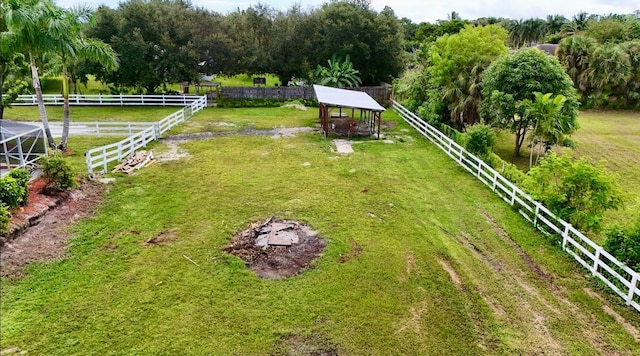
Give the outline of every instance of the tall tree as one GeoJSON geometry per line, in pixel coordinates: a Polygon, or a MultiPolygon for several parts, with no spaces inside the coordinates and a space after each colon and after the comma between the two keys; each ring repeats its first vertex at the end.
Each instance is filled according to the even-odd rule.
{"type": "Polygon", "coordinates": [[[336,1],[324,5],[317,11],[318,30],[313,36],[315,49],[312,58],[312,63],[317,64],[323,63],[334,55],[340,58],[350,55],[354,67],[360,71],[363,84],[368,85],[377,85],[382,81],[389,81],[400,74],[403,67],[402,58],[402,31],[398,20],[390,9],[385,9],[379,14],[368,7],[360,6],[349,1],[336,1]]]}
{"type": "Polygon", "coordinates": [[[15,42],[16,38],[13,34],[8,32],[4,20],[4,6],[0,6],[0,119],[4,118],[4,108],[10,105],[16,99],[18,95],[23,93],[28,85],[24,79],[28,76],[28,66],[22,53],[19,53],[15,50],[17,43],[15,42]]]}
{"type": "Polygon", "coordinates": [[[26,55],[31,69],[32,84],[36,94],[40,117],[46,133],[50,147],[55,148],[55,143],[52,136],[44,103],[40,81],[37,60],[50,51],[54,37],[58,34],[65,31],[67,25],[55,16],[56,6],[49,0],[5,0],[3,4],[4,20],[9,33],[2,36],[11,36],[16,50],[26,55]]]}
{"type": "Polygon", "coordinates": [[[481,108],[484,119],[491,122],[495,126],[508,129],[515,134],[515,142],[514,155],[519,157],[521,148],[527,133],[531,128],[534,122],[531,117],[527,115],[525,106],[521,105],[522,100],[535,100],[534,92],[547,93],[554,95],[562,94],[566,100],[557,118],[566,124],[565,128],[577,128],[578,103],[575,90],[569,77],[555,57],[549,56],[536,49],[525,49],[502,57],[491,64],[484,72],[482,94],[484,99],[481,108]]]}
{"type": "Polygon", "coordinates": [[[443,88],[445,95],[443,99],[447,101],[451,114],[451,121],[460,127],[467,124],[472,125],[480,120],[479,107],[481,96],[481,75],[485,68],[495,59],[507,53],[507,48],[505,44],[507,33],[503,28],[497,25],[491,25],[480,27],[473,27],[469,25],[457,34],[451,35],[445,35],[437,39],[430,49],[429,63],[428,70],[431,75],[431,82],[443,88]]]}
{"type": "Polygon", "coordinates": [[[103,6],[97,10],[95,26],[87,33],[88,37],[99,39],[110,45],[119,55],[121,65],[117,71],[96,73],[98,79],[124,87],[135,88],[139,91],[153,93],[159,88],[166,89],[167,84],[184,81],[195,82],[201,69],[198,65],[199,58],[193,39],[199,36],[194,30],[193,24],[198,22],[193,17],[198,15],[188,2],[155,0],[148,1],[138,0],[121,3],[116,11],[103,6]]]}
{"type": "Polygon", "coordinates": [[[52,46],[51,51],[58,61],[57,74],[61,75],[62,79],[63,111],[63,128],[61,141],[58,147],[61,151],[66,149],[69,132],[70,111],[69,110],[69,90],[71,75],[70,68],[81,59],[98,63],[107,71],[115,70],[118,66],[117,56],[110,46],[101,41],[85,37],[82,31],[82,25],[90,20],[92,14],[90,9],[85,7],[77,7],[70,10],[56,9],[52,13],[60,22],[64,22],[63,31],[58,31],[52,35],[52,46]]]}
{"type": "Polygon", "coordinates": [[[312,57],[315,50],[313,38],[319,27],[317,19],[317,14],[315,10],[308,12],[303,10],[298,4],[289,9],[286,13],[279,13],[275,18],[273,22],[273,40],[270,46],[271,60],[272,58],[270,72],[276,74],[279,78],[282,85],[287,85],[292,78],[307,80],[310,73],[313,69],[312,57]]]}
{"type": "Polygon", "coordinates": [[[614,93],[622,88],[626,87],[627,82],[631,77],[631,62],[628,54],[618,46],[614,45],[602,45],[597,47],[594,51],[589,64],[587,75],[589,82],[593,88],[593,94],[596,101],[604,94],[610,94],[614,93]]]}
{"type": "Polygon", "coordinates": [[[575,86],[581,92],[585,94],[589,86],[588,73],[590,58],[597,45],[595,40],[589,37],[578,35],[574,35],[560,41],[557,52],[557,56],[561,64],[563,65],[575,86]]]}

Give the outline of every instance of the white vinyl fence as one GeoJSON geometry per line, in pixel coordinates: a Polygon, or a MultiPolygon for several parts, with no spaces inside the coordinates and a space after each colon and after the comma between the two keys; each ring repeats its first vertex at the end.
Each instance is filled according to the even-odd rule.
{"type": "Polygon", "coordinates": [[[90,174],[107,172],[109,162],[120,161],[128,155],[145,146],[150,142],[156,140],[173,127],[185,121],[190,118],[197,112],[206,107],[207,103],[206,95],[198,98],[187,106],[157,122],[153,123],[148,123],[146,128],[118,142],[89,150],[85,154],[86,163],[90,174]]]}
{"type": "Polygon", "coordinates": [[[622,263],[567,222],[557,217],[542,204],[534,200],[517,186],[512,183],[483,161],[467,151],[453,140],[393,100],[393,109],[409,124],[453,159],[461,166],[475,176],[509,204],[517,208],[520,214],[528,220],[537,228],[547,234],[557,234],[562,236],[562,248],[578,262],[603,282],[635,309],[640,311],[640,290],[638,286],[639,274],[622,263]]]}
{"type": "MultiPolygon", "coordinates": [[[[201,96],[189,95],[124,95],[120,94],[116,95],[82,95],[70,94],[69,99],[70,105],[76,106],[80,106],[84,105],[89,106],[186,106],[192,104],[193,102],[201,100],[201,96]]],[[[36,95],[20,95],[12,105],[17,106],[30,106],[37,105],[36,95]]],[[[45,105],[63,105],[63,95],[56,94],[48,94],[43,96],[45,105]]]]}

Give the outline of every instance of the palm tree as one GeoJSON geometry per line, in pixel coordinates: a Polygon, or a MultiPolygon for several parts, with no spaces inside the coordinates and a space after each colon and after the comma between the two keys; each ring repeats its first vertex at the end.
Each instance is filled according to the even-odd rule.
{"type": "Polygon", "coordinates": [[[16,50],[26,55],[31,71],[32,82],[36,95],[40,117],[45,130],[50,148],[55,148],[55,143],[52,137],[43,100],[38,68],[36,60],[41,58],[51,47],[51,35],[61,30],[61,24],[53,20],[53,13],[56,7],[51,0],[4,0],[2,4],[5,24],[8,32],[2,34],[3,38],[11,38],[16,50]]]}
{"type": "Polygon", "coordinates": [[[457,79],[444,87],[443,99],[449,102],[449,109],[451,113],[451,119],[461,130],[467,125],[475,125],[480,119],[479,109],[481,101],[481,90],[482,84],[481,75],[484,69],[485,65],[481,63],[477,63],[468,74],[460,74],[457,79]]]}
{"type": "Polygon", "coordinates": [[[596,41],[593,38],[580,35],[575,35],[561,40],[557,51],[557,55],[560,62],[565,68],[573,82],[575,87],[585,95],[590,85],[587,77],[588,71],[590,65],[591,57],[597,45],[596,41]]]}
{"type": "Polygon", "coordinates": [[[108,71],[117,69],[118,63],[116,54],[110,46],[101,41],[84,37],[82,31],[82,24],[89,21],[92,14],[91,9],[84,7],[77,7],[70,10],[56,9],[53,14],[58,21],[64,22],[63,31],[56,32],[52,37],[52,52],[57,58],[58,64],[55,71],[62,76],[63,113],[63,128],[62,137],[58,149],[63,150],[67,149],[67,143],[69,132],[69,123],[70,119],[69,106],[69,88],[71,75],[69,69],[71,67],[81,59],[99,63],[108,71]]]}
{"type": "Polygon", "coordinates": [[[530,169],[533,165],[533,152],[535,147],[537,152],[536,164],[540,155],[539,144],[544,144],[545,152],[549,151],[552,145],[562,142],[567,134],[574,132],[576,128],[567,123],[562,120],[561,110],[567,98],[560,94],[554,96],[550,93],[543,94],[538,92],[534,92],[535,97],[534,102],[528,99],[523,100],[521,104],[524,108],[529,121],[533,123],[533,128],[530,133],[530,169]]]}
{"type": "Polygon", "coordinates": [[[601,45],[594,50],[589,66],[587,76],[590,84],[594,89],[594,95],[596,100],[604,93],[608,93],[615,92],[621,86],[625,86],[631,78],[632,73],[631,62],[628,54],[618,46],[612,45],[601,45]]]}

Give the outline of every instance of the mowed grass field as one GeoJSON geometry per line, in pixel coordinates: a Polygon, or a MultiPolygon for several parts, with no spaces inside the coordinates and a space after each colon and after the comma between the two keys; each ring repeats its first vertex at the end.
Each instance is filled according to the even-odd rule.
{"type": "MultiPolygon", "coordinates": [[[[577,146],[573,149],[565,148],[556,148],[563,153],[570,154],[576,158],[584,157],[594,165],[604,160],[607,169],[616,175],[616,179],[624,195],[624,208],[608,212],[605,217],[605,224],[624,224],[640,214],[640,113],[629,111],[582,111],[578,118],[579,130],[571,136],[577,146]]],[[[508,161],[512,160],[514,135],[507,132],[500,132],[495,152],[508,161]]],[[[525,171],[529,169],[529,150],[523,146],[522,153],[523,157],[515,158],[513,162],[525,171]]]]}
{"type": "MultiPolygon", "coordinates": [[[[1,349],[16,347],[34,354],[189,354],[240,355],[303,354],[330,350],[342,355],[451,354],[640,354],[640,315],[590,279],[584,270],[448,157],[412,131],[389,111],[383,117],[399,124],[385,136],[394,144],[373,140],[355,143],[353,155],[341,155],[318,133],[279,138],[252,136],[228,136],[179,144],[192,157],[151,165],[130,176],[118,176],[95,215],[74,226],[67,258],[55,262],[32,264],[23,280],[1,280],[1,349]],[[238,230],[250,223],[273,216],[307,222],[328,242],[324,254],[313,263],[312,268],[295,277],[281,280],[261,280],[239,259],[220,250],[238,230]],[[168,244],[147,246],[144,241],[168,232],[175,238],[168,244]]],[[[267,128],[282,125],[314,124],[309,113],[295,110],[257,109],[254,117],[245,109],[208,109],[192,118],[197,125],[243,119],[267,128]]],[[[80,150],[88,145],[79,138],[70,148],[80,150]]],[[[168,148],[159,142],[149,147],[160,152],[168,148]]],[[[173,132],[194,130],[187,124],[173,132]]]]}
{"type": "MultiPolygon", "coordinates": [[[[181,107],[167,107],[155,106],[151,107],[131,106],[106,106],[98,107],[70,106],[70,118],[71,122],[92,122],[96,121],[113,122],[151,122],[158,121],[167,116],[179,110],[181,107]]],[[[6,108],[4,114],[4,118],[8,120],[18,121],[41,122],[38,110],[31,106],[15,106],[10,108],[6,108]]],[[[63,110],[62,106],[46,106],[48,120],[52,122],[63,122],[63,110]]]]}
{"type": "MultiPolygon", "coordinates": [[[[218,75],[212,81],[221,83],[222,86],[253,86],[253,77],[262,77],[266,79],[266,86],[270,87],[282,85],[278,77],[271,74],[259,74],[255,75],[241,74],[236,75],[218,75]]],[[[109,88],[102,83],[97,81],[91,75],[86,85],[78,83],[77,94],[110,94],[109,88]]],[[[43,94],[60,94],[62,91],[62,79],[58,77],[42,78],[43,94]]],[[[178,91],[182,91],[183,87],[179,84],[171,84],[167,86],[167,90],[178,91]]],[[[195,88],[192,84],[189,89],[189,93],[192,94],[195,92],[195,88]]]]}

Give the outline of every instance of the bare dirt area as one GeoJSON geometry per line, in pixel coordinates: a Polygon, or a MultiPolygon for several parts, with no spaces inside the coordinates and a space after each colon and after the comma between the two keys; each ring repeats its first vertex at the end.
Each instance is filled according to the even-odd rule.
{"type": "Polygon", "coordinates": [[[295,221],[283,220],[274,217],[267,220],[251,224],[245,229],[236,233],[229,245],[225,246],[223,250],[239,257],[259,276],[266,279],[280,279],[294,276],[310,266],[311,261],[323,253],[326,243],[309,226],[295,221]]]}
{"type": "Polygon", "coordinates": [[[323,335],[317,333],[313,333],[309,335],[289,335],[280,339],[276,345],[277,351],[272,355],[318,356],[334,356],[339,355],[339,347],[323,335]]]}
{"type": "Polygon", "coordinates": [[[52,196],[45,195],[41,193],[44,182],[37,180],[30,185],[29,204],[21,210],[13,213],[12,224],[15,228],[8,239],[0,249],[0,276],[15,279],[23,276],[23,269],[27,264],[37,261],[53,261],[64,257],[67,251],[66,242],[72,236],[68,233],[67,228],[81,219],[92,215],[95,208],[102,200],[102,194],[106,189],[104,184],[91,181],[84,182],[77,188],[71,191],[52,196]]]}

